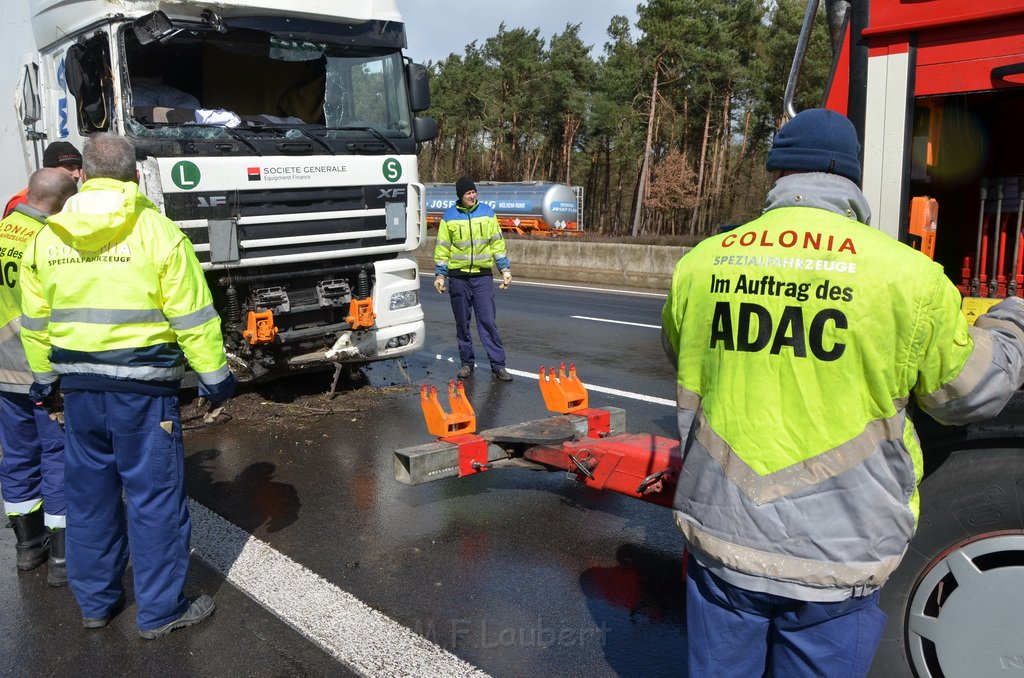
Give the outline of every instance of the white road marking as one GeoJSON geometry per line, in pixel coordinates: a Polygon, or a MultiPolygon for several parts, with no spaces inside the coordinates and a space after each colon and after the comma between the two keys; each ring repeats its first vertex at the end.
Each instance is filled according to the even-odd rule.
{"type": "Polygon", "coordinates": [[[518,280],[514,280],[512,284],[517,286],[521,285],[579,290],[611,293],[627,295],[660,298],[666,298],[668,293],[661,293],[637,291],[623,289],[602,287],[591,287],[587,286],[563,284],[518,280]]]}
{"type": "Polygon", "coordinates": [[[574,315],[569,318],[577,319],[608,323],[656,329],[660,329],[661,325],[656,325],[624,321],[601,318],[574,315]]]}
{"type": "Polygon", "coordinates": [[[407,676],[444,678],[458,676],[487,678],[487,674],[363,603],[353,596],[247,533],[190,498],[189,507],[192,523],[192,545],[197,555],[235,586],[348,667],[363,676],[407,676]]]}
{"type": "MultiPolygon", "coordinates": [[[[597,392],[655,404],[664,405],[672,407],[676,407],[676,403],[674,400],[662,398],[591,384],[583,383],[588,391],[597,392]]],[[[535,379],[539,381],[539,372],[527,372],[510,368],[506,368],[509,373],[518,376],[535,379]]],[[[456,360],[452,357],[446,357],[439,354],[435,354],[435,359],[441,361],[454,364],[456,360]]],[[[554,370],[557,366],[550,368],[554,370]]]]}

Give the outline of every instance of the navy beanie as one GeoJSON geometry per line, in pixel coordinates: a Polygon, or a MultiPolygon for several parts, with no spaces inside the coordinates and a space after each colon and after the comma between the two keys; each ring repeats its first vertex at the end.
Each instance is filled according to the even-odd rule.
{"type": "Polygon", "coordinates": [[[859,185],[861,177],[861,168],[859,160],[860,146],[854,126],[846,116],[826,109],[807,109],[799,113],[782,127],[776,136],[766,162],[766,169],[833,173],[847,178],[859,185]]]}
{"type": "Polygon", "coordinates": [[[457,197],[461,200],[462,196],[467,192],[476,190],[476,187],[473,181],[469,177],[463,176],[457,180],[455,187],[457,197]]]}
{"type": "Polygon", "coordinates": [[[81,168],[83,161],[82,155],[75,146],[68,142],[64,141],[51,142],[44,150],[43,155],[43,167],[50,168],[54,168],[63,165],[75,165],[81,168]]]}

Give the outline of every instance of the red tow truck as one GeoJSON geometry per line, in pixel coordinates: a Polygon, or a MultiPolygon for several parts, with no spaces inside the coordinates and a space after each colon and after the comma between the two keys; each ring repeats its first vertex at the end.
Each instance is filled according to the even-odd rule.
{"type": "MultiPolygon", "coordinates": [[[[963,294],[963,312],[970,322],[1003,297],[1024,295],[1024,239],[1022,235],[1024,180],[1024,0],[825,0],[835,57],[824,105],[851,118],[863,146],[863,189],[872,207],[872,225],[926,253],[941,264],[963,294]]],[[[882,606],[890,619],[870,673],[877,678],[1024,676],[1024,395],[1019,391],[997,418],[962,427],[942,427],[920,412],[914,418],[926,458],[918,529],[901,564],[882,590],[882,606]]],[[[421,397],[434,443],[395,452],[396,479],[409,484],[478,473],[503,466],[569,470],[581,484],[669,506],[681,464],[678,441],[625,431],[625,413],[617,408],[591,409],[573,368],[540,372],[541,392],[556,417],[474,433],[475,419],[459,385],[449,385],[450,415],[441,407],[436,390],[425,389],[421,397]]],[[[786,92],[786,107],[790,117],[803,59],[819,9],[817,0],[809,1],[786,92]]]]}

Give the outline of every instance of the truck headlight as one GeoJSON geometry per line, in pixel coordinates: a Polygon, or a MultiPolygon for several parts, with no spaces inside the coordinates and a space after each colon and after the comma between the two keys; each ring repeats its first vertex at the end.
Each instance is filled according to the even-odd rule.
{"type": "Polygon", "coordinates": [[[390,301],[390,310],[393,311],[418,305],[418,290],[410,290],[392,294],[390,301]]]}

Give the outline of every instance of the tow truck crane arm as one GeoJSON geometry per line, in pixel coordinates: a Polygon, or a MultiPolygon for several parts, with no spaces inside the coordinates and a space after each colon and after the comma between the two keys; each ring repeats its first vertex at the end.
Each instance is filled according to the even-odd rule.
{"type": "Polygon", "coordinates": [[[670,508],[682,462],[678,441],[650,434],[625,432],[625,411],[616,407],[590,408],[585,387],[577,376],[573,364],[567,371],[564,362],[558,370],[540,368],[540,387],[546,406],[557,416],[475,432],[475,415],[465,395],[462,382],[449,382],[448,390],[451,413],[447,413],[439,401],[436,388],[421,387],[421,405],[430,433],[438,437],[432,443],[395,450],[394,464],[396,480],[408,485],[416,485],[452,477],[461,477],[504,468],[556,471],[565,471],[579,483],[595,490],[608,490],[670,508]]]}

